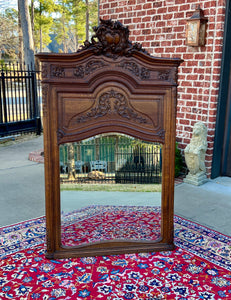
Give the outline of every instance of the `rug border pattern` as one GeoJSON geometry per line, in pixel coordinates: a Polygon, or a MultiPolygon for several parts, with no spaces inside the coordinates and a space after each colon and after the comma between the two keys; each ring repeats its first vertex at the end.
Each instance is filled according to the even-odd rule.
{"type": "MultiPolygon", "coordinates": [[[[181,248],[202,258],[208,260],[217,265],[231,271],[231,237],[226,236],[203,225],[198,224],[194,222],[175,215],[174,218],[175,231],[174,238],[174,242],[176,246],[181,248]],[[194,239],[201,235],[202,244],[195,243],[195,240],[191,241],[188,237],[188,235],[194,239]],[[214,249],[208,249],[207,244],[211,242],[216,244],[214,249]]],[[[8,226],[0,227],[0,257],[7,256],[20,251],[41,245],[45,242],[45,217],[42,217],[33,219],[8,226]],[[21,232],[29,229],[32,229],[32,235],[28,237],[22,236],[22,240],[8,245],[3,244],[4,235],[8,235],[15,232],[21,232]],[[40,229],[42,224],[44,226],[44,230],[37,230],[40,229]],[[33,232],[35,232],[36,236],[33,236],[33,232]]],[[[93,213],[96,215],[103,210],[108,210],[119,206],[109,206],[92,205],[79,210],[79,220],[83,220],[83,218],[88,218],[93,213]]],[[[148,207],[142,206],[129,206],[128,209],[143,209],[148,207]]],[[[72,214],[68,213],[64,215],[70,222],[71,215],[72,214]]],[[[147,206],[158,211],[161,207],[147,206]]]]}

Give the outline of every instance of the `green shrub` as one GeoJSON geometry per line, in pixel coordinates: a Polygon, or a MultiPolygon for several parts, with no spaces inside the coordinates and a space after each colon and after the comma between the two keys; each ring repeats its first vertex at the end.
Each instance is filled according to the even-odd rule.
{"type": "Polygon", "coordinates": [[[183,168],[183,160],[182,155],[180,149],[178,149],[178,143],[176,143],[175,148],[175,177],[178,177],[180,174],[183,168]]]}

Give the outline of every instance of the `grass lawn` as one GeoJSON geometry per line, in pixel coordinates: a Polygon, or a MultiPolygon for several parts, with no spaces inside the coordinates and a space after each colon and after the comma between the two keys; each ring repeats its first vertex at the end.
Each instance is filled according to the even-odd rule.
{"type": "Polygon", "coordinates": [[[161,184],[70,184],[65,183],[61,184],[61,190],[65,190],[86,191],[102,191],[113,192],[117,191],[122,192],[161,192],[161,184]]]}

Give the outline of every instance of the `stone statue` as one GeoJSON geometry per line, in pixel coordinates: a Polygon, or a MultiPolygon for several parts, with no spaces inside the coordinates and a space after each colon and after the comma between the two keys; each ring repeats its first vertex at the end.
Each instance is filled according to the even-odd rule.
{"type": "Polygon", "coordinates": [[[205,162],[205,155],[207,148],[207,129],[203,122],[197,122],[194,126],[193,130],[192,137],[190,144],[187,145],[184,151],[186,164],[189,170],[188,174],[184,180],[184,182],[196,185],[200,185],[206,182],[207,180],[205,162]]]}

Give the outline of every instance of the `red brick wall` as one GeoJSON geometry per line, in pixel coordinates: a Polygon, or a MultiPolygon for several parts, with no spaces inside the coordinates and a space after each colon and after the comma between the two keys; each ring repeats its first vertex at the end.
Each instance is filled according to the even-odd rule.
{"type": "Polygon", "coordinates": [[[145,49],[155,56],[170,57],[179,57],[184,59],[184,63],[180,66],[178,81],[179,85],[178,90],[177,125],[176,137],[179,143],[179,147],[183,150],[190,141],[193,125],[198,121],[203,121],[208,129],[208,149],[206,155],[206,160],[207,174],[210,178],[211,170],[217,107],[217,103],[219,88],[220,69],[222,53],[224,23],[225,17],[225,0],[203,0],[199,1],[185,0],[100,0],[100,17],[104,19],[110,18],[114,20],[118,20],[125,25],[128,25],[130,30],[130,40],[141,43],[145,49]],[[186,21],[192,14],[199,4],[208,20],[206,39],[206,45],[202,47],[190,47],[185,45],[186,21]]]}

